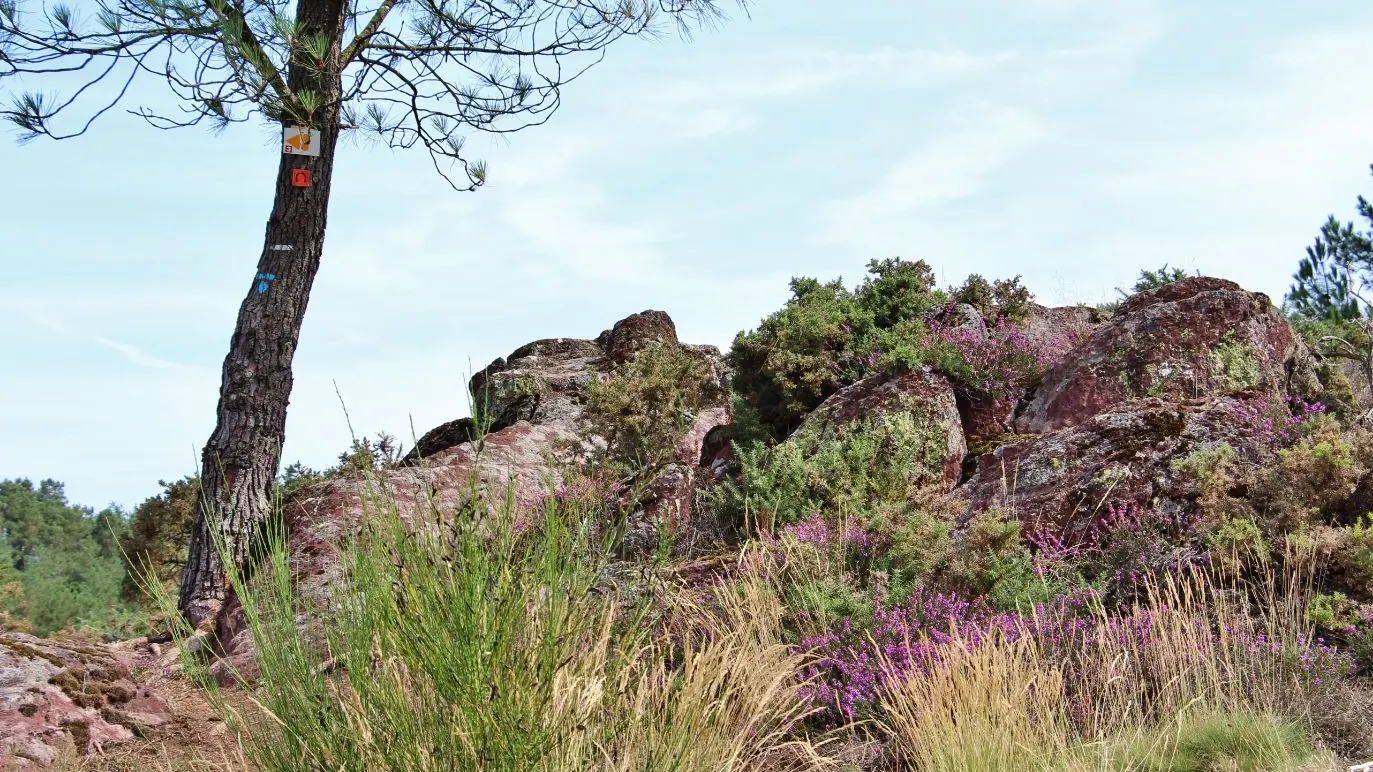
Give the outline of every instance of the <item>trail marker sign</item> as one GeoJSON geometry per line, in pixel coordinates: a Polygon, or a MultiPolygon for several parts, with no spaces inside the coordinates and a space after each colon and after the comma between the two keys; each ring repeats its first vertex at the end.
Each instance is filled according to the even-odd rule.
{"type": "Polygon", "coordinates": [[[291,174],[291,182],[292,186],[297,187],[307,188],[311,186],[311,172],[307,169],[292,169],[291,174]]]}
{"type": "Polygon", "coordinates": [[[316,157],[320,156],[320,131],[303,127],[285,127],[283,135],[283,153],[289,155],[298,155],[316,157]]]}

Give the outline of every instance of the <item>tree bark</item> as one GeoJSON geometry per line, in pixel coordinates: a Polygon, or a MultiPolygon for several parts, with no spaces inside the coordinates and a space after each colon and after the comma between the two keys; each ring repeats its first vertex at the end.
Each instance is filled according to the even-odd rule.
{"type": "Polygon", "coordinates": [[[346,15],[346,0],[299,0],[296,20],[308,34],[328,34],[331,44],[325,65],[306,68],[293,62],[287,77],[292,93],[315,92],[322,101],[309,124],[320,131],[320,156],[282,155],[276,181],[275,196],[256,273],[238,313],[236,325],[223,366],[216,427],[202,451],[200,491],[178,606],[191,624],[202,630],[213,624],[229,590],[226,569],[216,544],[217,540],[234,565],[244,566],[253,538],[271,513],[274,484],[284,441],[287,408],[293,384],[292,364],[311,288],[321,263],[336,143],[340,132],[340,49],[346,15]],[[293,170],[309,170],[309,187],[292,185],[293,170]]]}

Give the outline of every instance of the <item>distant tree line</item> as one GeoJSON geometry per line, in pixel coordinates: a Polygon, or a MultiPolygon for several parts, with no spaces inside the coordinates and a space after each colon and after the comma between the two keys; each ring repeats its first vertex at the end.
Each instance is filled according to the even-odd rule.
{"type": "MultiPolygon", "coordinates": [[[[24,478],[0,480],[0,628],[38,634],[83,634],[106,638],[133,638],[161,625],[161,610],[153,597],[157,591],[174,598],[186,560],[197,500],[201,494],[199,477],[192,475],[172,482],[158,481],[162,489],[129,512],[113,504],[100,511],[68,501],[63,483],[49,478],[36,483],[24,478]]],[[[274,497],[279,505],[309,485],[339,473],[378,469],[398,462],[402,450],[394,438],[381,433],[376,439],[357,439],[332,468],[320,472],[297,462],[285,468],[277,480],[274,497]]]]}
{"type": "Polygon", "coordinates": [[[114,634],[140,616],[123,595],[126,569],[119,545],[128,532],[129,515],[114,505],[99,512],[68,502],[62,483],[49,479],[36,484],[27,479],[0,480],[0,626],[45,635],[67,628],[114,634]]]}

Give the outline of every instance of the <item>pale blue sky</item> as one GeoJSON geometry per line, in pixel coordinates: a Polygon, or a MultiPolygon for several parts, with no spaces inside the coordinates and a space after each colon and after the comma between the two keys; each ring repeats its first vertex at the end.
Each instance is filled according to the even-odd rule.
{"type": "MultiPolygon", "coordinates": [[[[491,164],[490,185],[475,194],[454,194],[432,173],[425,156],[349,144],[340,151],[326,250],[297,355],[285,458],[327,467],[349,439],[332,381],[336,380],[360,435],[385,430],[404,438],[465,413],[467,373],[537,337],[594,336],[626,314],[652,307],[670,312],[684,341],[721,345],[783,303],[791,275],[857,280],[871,257],[925,258],[947,284],[975,271],[994,278],[1018,273],[1045,303],[1097,302],[1163,262],[1233,279],[1280,300],[1297,260],[1328,213],[1350,218],[1356,194],[1373,190],[1367,167],[1373,158],[1373,4],[1348,0],[1193,2],[1154,0],[874,0],[843,6],[817,0],[758,0],[751,12],[693,40],[626,41],[565,93],[564,109],[548,124],[493,144],[477,136],[470,145],[491,164]]],[[[222,357],[259,253],[279,146],[271,130],[239,125],[218,138],[200,130],[159,132],[126,115],[111,115],[85,138],[61,143],[0,141],[0,348],[0,477],[57,477],[79,503],[132,505],[158,491],[156,481],[191,473],[213,420],[222,357]]],[[[158,104],[156,83],[139,94],[158,104]]]]}

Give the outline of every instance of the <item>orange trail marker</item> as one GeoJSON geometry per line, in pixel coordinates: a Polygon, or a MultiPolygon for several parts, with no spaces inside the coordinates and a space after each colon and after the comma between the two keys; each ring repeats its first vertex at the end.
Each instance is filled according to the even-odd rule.
{"type": "Polygon", "coordinates": [[[303,127],[284,127],[283,132],[283,153],[289,155],[301,155],[315,157],[320,156],[320,131],[303,127]]]}
{"type": "Polygon", "coordinates": [[[307,169],[293,169],[291,175],[291,184],[295,187],[308,188],[311,184],[311,172],[307,169]]]}

